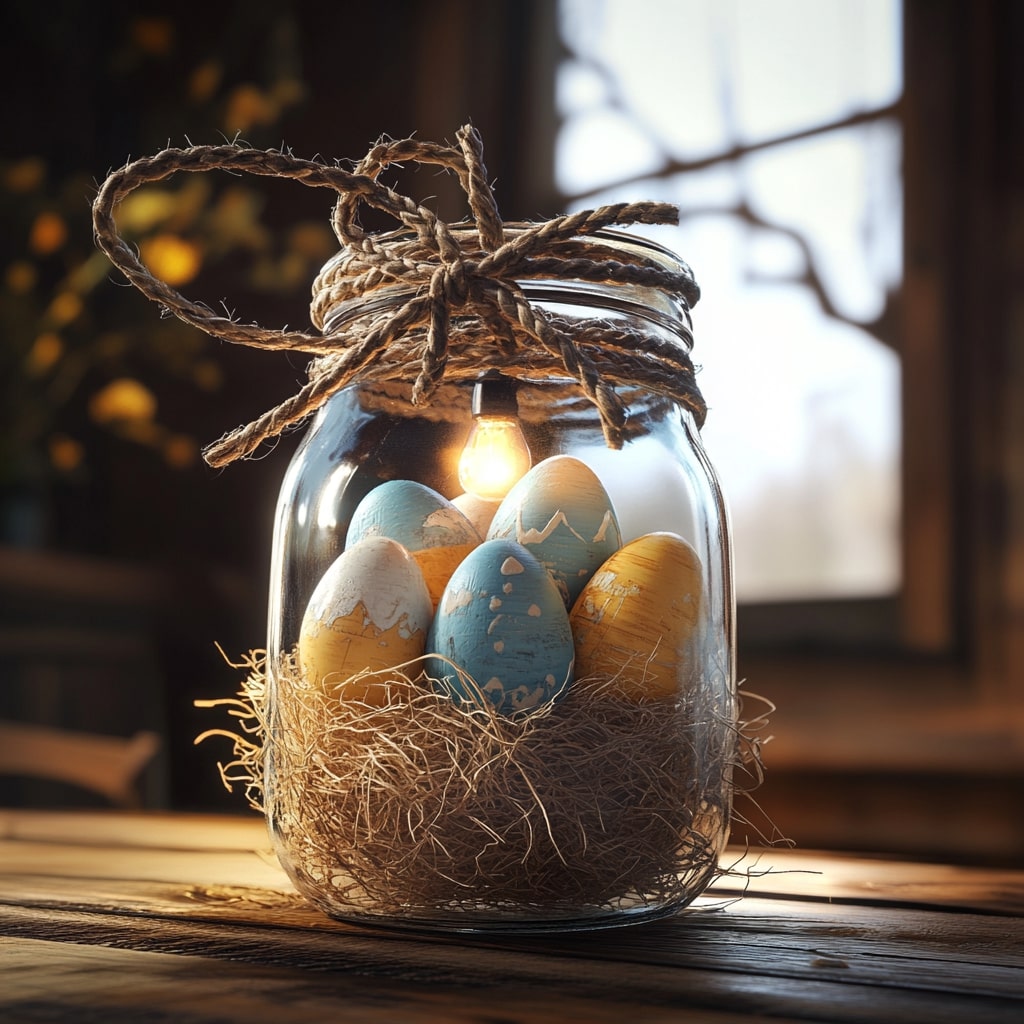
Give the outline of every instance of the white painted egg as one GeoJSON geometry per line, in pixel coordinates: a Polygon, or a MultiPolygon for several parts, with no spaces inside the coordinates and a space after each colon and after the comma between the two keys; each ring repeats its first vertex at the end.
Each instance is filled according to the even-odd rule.
{"type": "Polygon", "coordinates": [[[423,484],[407,480],[391,480],[381,484],[368,493],[354,511],[347,534],[346,547],[370,536],[387,537],[403,545],[419,565],[435,606],[453,570],[470,551],[480,543],[482,537],[464,514],[442,495],[423,484]]]}
{"type": "Polygon", "coordinates": [[[473,685],[462,682],[446,658],[470,676],[484,696],[505,715],[535,708],[558,696],[570,683],[573,669],[573,645],[567,612],[560,594],[546,570],[525,547],[505,538],[486,541],[470,553],[454,573],[441,599],[427,639],[426,673],[435,680],[447,680],[443,686],[457,698],[474,700],[473,685]]]}
{"type": "Polygon", "coordinates": [[[298,647],[298,662],[309,679],[344,698],[372,699],[381,681],[352,680],[353,676],[366,671],[374,672],[402,664],[423,655],[433,607],[419,566],[399,543],[384,537],[368,536],[340,554],[321,578],[311,596],[301,626],[298,647]]]}
{"type": "Polygon", "coordinates": [[[600,567],[583,589],[570,613],[576,652],[576,680],[600,683],[613,678],[612,690],[637,701],[672,697],[682,693],[695,667],[693,648],[701,612],[702,568],[696,552],[685,540],[672,533],[651,533],[626,544],[600,567]]]}
{"type": "Polygon", "coordinates": [[[621,546],[621,535],[615,511],[602,483],[593,471],[581,461],[566,455],[557,455],[538,463],[513,487],[496,512],[488,532],[488,538],[510,538],[527,547],[552,576],[567,607],[571,607],[593,572],[621,546]]]}

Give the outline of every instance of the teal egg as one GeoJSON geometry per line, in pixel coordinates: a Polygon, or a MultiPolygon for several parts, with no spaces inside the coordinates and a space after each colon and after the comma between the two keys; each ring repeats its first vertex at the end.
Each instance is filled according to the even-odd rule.
{"type": "Polygon", "coordinates": [[[368,493],[355,509],[347,533],[346,546],[350,547],[366,536],[383,536],[399,542],[410,552],[436,547],[479,543],[480,538],[476,530],[463,513],[442,495],[431,488],[416,481],[395,479],[383,482],[368,493]]]}
{"type": "Polygon", "coordinates": [[[563,600],[547,571],[525,547],[509,539],[492,539],[475,548],[456,569],[442,595],[427,637],[427,674],[456,699],[475,702],[481,695],[506,716],[533,709],[560,695],[571,681],[574,657],[572,633],[563,600]],[[469,675],[479,690],[458,676],[451,662],[469,675]]]}
{"type": "Polygon", "coordinates": [[[583,462],[568,455],[558,455],[540,462],[518,481],[502,501],[489,527],[487,539],[510,538],[526,547],[548,571],[559,590],[567,609],[571,607],[591,576],[621,545],[621,531],[611,500],[597,475],[583,462]]]}

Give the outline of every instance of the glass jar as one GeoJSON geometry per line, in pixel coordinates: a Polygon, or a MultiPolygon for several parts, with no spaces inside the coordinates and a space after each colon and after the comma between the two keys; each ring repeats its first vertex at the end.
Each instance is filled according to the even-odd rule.
{"type": "MultiPolygon", "coordinates": [[[[284,478],[276,515],[267,650],[269,728],[264,775],[264,805],[278,855],[300,892],[332,917],[423,929],[533,931],[597,928],[663,917],[689,904],[714,878],[729,829],[737,732],[730,540],[725,505],[691,411],[659,389],[616,381],[615,390],[626,411],[620,448],[608,444],[603,416],[569,375],[537,370],[524,355],[503,356],[498,344],[486,365],[458,365],[424,402],[412,402],[412,381],[381,376],[344,387],[319,409],[284,478]],[[491,479],[509,461],[514,483],[491,479]]],[[[532,307],[582,338],[590,328],[630,331],[644,341],[630,358],[690,352],[687,304],[658,289],[611,282],[524,280],[518,283],[532,307]]],[[[342,300],[325,318],[325,330],[351,329],[408,301],[410,292],[385,287],[366,297],[342,300]]],[[[602,230],[601,245],[677,274],[689,272],[670,252],[636,237],[602,230]]]]}

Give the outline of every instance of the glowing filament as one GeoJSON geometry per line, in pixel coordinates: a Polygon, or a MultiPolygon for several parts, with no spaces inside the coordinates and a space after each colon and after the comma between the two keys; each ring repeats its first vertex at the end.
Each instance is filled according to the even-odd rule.
{"type": "Polygon", "coordinates": [[[466,492],[490,500],[500,500],[531,467],[531,455],[517,418],[510,416],[482,416],[476,418],[462,453],[459,464],[459,480],[466,492]]]}

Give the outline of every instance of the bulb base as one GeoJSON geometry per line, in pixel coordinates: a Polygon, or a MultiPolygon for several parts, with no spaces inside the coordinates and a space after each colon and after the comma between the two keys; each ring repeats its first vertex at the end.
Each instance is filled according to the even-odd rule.
{"type": "Polygon", "coordinates": [[[498,374],[493,374],[476,381],[473,388],[471,410],[473,417],[514,417],[518,416],[517,383],[513,380],[498,374]]]}

